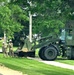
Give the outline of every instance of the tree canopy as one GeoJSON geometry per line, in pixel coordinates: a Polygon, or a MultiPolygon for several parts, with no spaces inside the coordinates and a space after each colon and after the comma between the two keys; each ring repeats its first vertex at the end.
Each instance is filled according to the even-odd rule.
{"type": "Polygon", "coordinates": [[[28,19],[28,18],[24,13],[20,6],[16,5],[18,4],[14,4],[7,2],[8,3],[3,2],[5,3],[1,2],[2,5],[0,6],[0,19],[1,17],[0,22],[0,28],[1,32],[4,32],[5,31],[7,35],[8,39],[9,39],[14,37],[14,33],[17,32],[21,31],[23,27],[22,23],[20,22],[22,21],[26,22],[28,19]],[[3,3],[4,4],[2,4],[2,3],[3,3]]]}
{"type": "MultiPolygon", "coordinates": [[[[0,6],[1,7],[0,10],[0,16],[1,20],[0,18],[1,23],[0,26],[2,26],[1,29],[4,30],[9,31],[8,35],[9,34],[10,36],[10,33],[14,34],[14,32],[17,32],[21,30],[22,28],[23,27],[24,27],[22,31],[28,34],[28,30],[27,27],[28,29],[29,23],[29,13],[27,12],[31,11],[33,19],[33,33],[37,33],[37,35],[40,31],[43,35],[43,36],[53,34],[55,34],[53,33],[57,34],[59,33],[59,29],[63,28],[65,26],[65,22],[68,20],[72,19],[73,21],[74,17],[74,0],[9,0],[11,2],[8,2],[2,6],[0,6]],[[26,30],[27,28],[27,31],[26,30]]],[[[1,2],[6,1],[8,0],[2,0],[1,2]]]]}

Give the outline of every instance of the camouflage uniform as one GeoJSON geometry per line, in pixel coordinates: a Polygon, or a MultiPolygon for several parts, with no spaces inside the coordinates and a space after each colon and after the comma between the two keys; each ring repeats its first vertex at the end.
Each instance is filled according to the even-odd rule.
{"type": "Polygon", "coordinates": [[[4,57],[8,56],[7,47],[8,47],[7,44],[3,43],[2,48],[2,50],[4,57]]]}
{"type": "Polygon", "coordinates": [[[11,40],[9,43],[9,55],[12,57],[14,57],[13,46],[13,44],[11,40]]]}

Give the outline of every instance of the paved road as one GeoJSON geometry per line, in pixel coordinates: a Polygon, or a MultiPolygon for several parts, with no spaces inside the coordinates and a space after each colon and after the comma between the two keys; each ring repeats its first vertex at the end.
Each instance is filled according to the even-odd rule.
{"type": "Polygon", "coordinates": [[[44,61],[38,58],[33,58],[27,57],[30,59],[36,60],[43,63],[55,66],[68,69],[74,70],[74,66],[72,65],[70,65],[58,62],[54,61],[44,61]]]}

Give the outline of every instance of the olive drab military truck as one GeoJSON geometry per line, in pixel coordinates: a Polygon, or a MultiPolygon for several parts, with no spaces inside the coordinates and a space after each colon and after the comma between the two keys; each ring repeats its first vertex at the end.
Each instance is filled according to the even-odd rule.
{"type": "Polygon", "coordinates": [[[65,27],[66,33],[65,41],[67,42],[65,42],[66,48],[66,54],[68,59],[74,59],[74,20],[70,20],[72,21],[68,21],[65,27]]]}
{"type": "Polygon", "coordinates": [[[70,22],[69,20],[66,24],[64,29],[62,29],[61,34],[61,36],[60,37],[56,37],[52,36],[43,37],[37,40],[35,39],[34,38],[33,42],[29,42],[28,38],[27,40],[26,38],[25,43],[21,51],[16,51],[15,54],[20,57],[25,56],[35,57],[35,52],[38,47],[39,51],[39,57],[44,60],[50,60],[48,61],[54,60],[58,57],[56,56],[60,56],[60,54],[63,58],[63,56],[68,58],[69,59],[74,59],[74,22],[72,19],[70,22]]]}

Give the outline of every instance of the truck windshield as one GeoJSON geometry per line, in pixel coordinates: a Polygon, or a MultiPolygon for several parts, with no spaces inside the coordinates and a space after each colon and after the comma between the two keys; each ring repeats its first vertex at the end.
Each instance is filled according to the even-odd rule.
{"type": "Polygon", "coordinates": [[[61,32],[60,40],[66,41],[65,40],[65,29],[62,29],[61,32]]]}

